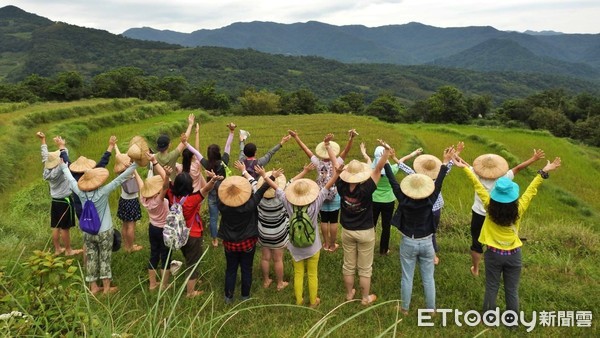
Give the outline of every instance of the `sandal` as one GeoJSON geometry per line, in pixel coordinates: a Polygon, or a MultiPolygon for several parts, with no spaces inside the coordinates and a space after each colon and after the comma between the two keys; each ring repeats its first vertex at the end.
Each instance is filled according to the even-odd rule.
{"type": "Polygon", "coordinates": [[[362,299],[361,304],[366,306],[370,305],[376,301],[377,300],[377,296],[375,294],[371,294],[367,296],[365,300],[365,298],[362,299]]]}

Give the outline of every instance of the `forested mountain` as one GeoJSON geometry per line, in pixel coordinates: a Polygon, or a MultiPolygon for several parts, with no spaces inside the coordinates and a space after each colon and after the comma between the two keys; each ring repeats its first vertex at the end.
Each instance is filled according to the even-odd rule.
{"type": "MultiPolygon", "coordinates": [[[[266,54],[252,49],[237,49],[214,47],[187,48],[167,43],[135,40],[100,30],[85,28],[48,20],[34,14],[27,13],[13,6],[0,7],[0,79],[13,82],[22,80],[33,74],[52,77],[62,72],[77,72],[86,78],[120,67],[138,67],[151,76],[182,76],[192,84],[215,82],[218,88],[237,96],[245,88],[292,91],[307,87],[321,99],[332,99],[353,91],[363,93],[368,100],[385,91],[407,102],[425,98],[444,85],[453,85],[468,94],[489,94],[497,101],[515,97],[523,97],[545,89],[561,87],[573,93],[598,91],[596,83],[558,75],[505,72],[484,73],[470,70],[447,68],[432,65],[404,66],[385,64],[349,64],[317,57],[266,54]]],[[[381,42],[366,39],[370,29],[360,26],[347,26],[345,32],[341,29],[337,38],[329,41],[323,36],[321,47],[324,51],[343,38],[358,45],[373,46],[381,42]]],[[[436,42],[422,42],[419,48],[421,54],[443,42],[439,38],[436,42]]],[[[499,32],[494,28],[474,28],[491,37],[499,32]]],[[[314,27],[313,36],[319,36],[324,24],[311,23],[314,27]]],[[[424,26],[429,35],[434,35],[438,28],[424,26]]],[[[424,34],[420,24],[409,24],[416,30],[424,34]]],[[[378,52],[365,48],[365,57],[378,52]]],[[[445,32],[459,35],[464,28],[445,32]]],[[[460,52],[460,47],[447,45],[456,53],[460,52]]],[[[390,26],[377,28],[382,31],[394,28],[390,26]]],[[[279,41],[271,40],[271,46],[278,46],[279,41]]],[[[389,43],[390,51],[399,46],[389,43]]],[[[594,60],[594,53],[590,52],[587,58],[594,60]]],[[[389,57],[400,54],[386,52],[389,57]]],[[[306,35],[298,32],[297,37],[306,35]]],[[[343,53],[350,53],[351,47],[343,53]]]]}
{"type": "Polygon", "coordinates": [[[246,23],[235,23],[222,28],[209,30],[203,29],[187,34],[170,31],[161,31],[146,27],[129,29],[122,34],[132,38],[181,44],[185,46],[217,46],[233,48],[252,48],[264,52],[291,55],[314,55],[352,63],[389,63],[405,65],[417,65],[430,63],[443,64],[441,60],[462,54],[475,47],[485,43],[485,52],[493,51],[493,47],[498,47],[502,53],[522,53],[522,49],[526,49],[535,56],[512,61],[493,58],[484,63],[477,62],[469,68],[477,70],[499,70],[556,74],[557,68],[567,68],[557,73],[575,76],[583,75],[588,78],[594,76],[597,80],[600,69],[600,34],[557,34],[541,33],[537,34],[500,31],[492,27],[474,27],[440,28],[413,22],[401,25],[392,25],[370,28],[360,25],[338,26],[311,21],[305,23],[283,24],[257,21],[246,23]],[[492,43],[501,39],[515,42],[511,45],[492,43]],[[590,66],[596,68],[592,76],[589,71],[590,66]]]}

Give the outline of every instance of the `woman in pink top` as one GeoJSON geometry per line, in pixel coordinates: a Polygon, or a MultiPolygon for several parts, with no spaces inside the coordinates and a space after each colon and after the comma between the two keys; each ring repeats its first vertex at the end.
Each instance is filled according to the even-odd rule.
{"type": "Polygon", "coordinates": [[[166,217],[169,211],[168,199],[164,198],[169,187],[169,181],[165,169],[155,160],[154,155],[148,154],[154,170],[157,175],[150,177],[144,183],[136,170],[135,177],[140,190],[140,203],[147,209],[150,221],[149,228],[150,257],[148,262],[149,290],[155,290],[158,286],[156,269],[158,268],[161,278],[161,289],[165,289],[169,285],[170,270],[168,269],[170,265],[169,248],[165,246],[163,239],[163,229],[166,223],[166,217]]]}

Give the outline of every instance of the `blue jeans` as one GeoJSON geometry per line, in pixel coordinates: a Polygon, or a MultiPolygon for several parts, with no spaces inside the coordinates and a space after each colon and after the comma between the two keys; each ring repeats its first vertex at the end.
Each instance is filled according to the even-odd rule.
{"type": "Polygon", "coordinates": [[[518,290],[522,265],[522,254],[520,250],[512,255],[503,256],[488,249],[484,253],[485,261],[486,283],[484,301],[483,307],[485,311],[496,308],[496,300],[500,285],[500,277],[503,276],[504,282],[505,301],[507,310],[512,310],[518,313],[519,307],[519,301],[518,290]]]}
{"type": "Polygon", "coordinates": [[[216,192],[213,188],[209,194],[208,199],[209,221],[209,225],[211,236],[213,239],[217,237],[218,227],[217,228],[219,212],[217,205],[217,197],[216,192]]]}
{"type": "Polygon", "coordinates": [[[231,251],[225,250],[226,263],[225,286],[225,298],[232,299],[234,295],[238,266],[240,267],[241,273],[241,294],[242,298],[246,298],[250,296],[250,292],[252,281],[252,274],[253,262],[255,251],[255,246],[251,250],[244,252],[231,251]]]}
{"type": "Polygon", "coordinates": [[[432,242],[431,236],[415,239],[403,235],[400,247],[400,257],[402,273],[401,286],[402,309],[409,310],[412,293],[414,272],[417,260],[419,263],[425,296],[425,304],[427,309],[435,309],[435,291],[434,268],[434,260],[435,254],[432,242]]]}

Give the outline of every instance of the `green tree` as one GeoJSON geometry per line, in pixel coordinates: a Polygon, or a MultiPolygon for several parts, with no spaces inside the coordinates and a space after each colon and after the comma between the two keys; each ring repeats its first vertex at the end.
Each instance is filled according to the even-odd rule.
{"type": "Polygon", "coordinates": [[[347,94],[340,97],[340,100],[347,103],[350,108],[350,112],[352,113],[359,114],[364,110],[365,104],[365,98],[364,94],[355,92],[351,92],[347,94]]]}
{"type": "Polygon", "coordinates": [[[386,93],[379,96],[370,104],[366,107],[365,112],[368,115],[374,116],[384,121],[389,122],[399,122],[404,120],[403,115],[406,109],[397,99],[397,98],[391,95],[386,93]]]}
{"type": "Polygon", "coordinates": [[[586,119],[578,121],[575,125],[573,131],[573,137],[593,146],[600,147],[600,115],[596,115],[586,119]]]}
{"type": "Polygon", "coordinates": [[[471,118],[478,118],[487,116],[491,110],[492,106],[492,96],[487,94],[485,95],[478,95],[471,97],[466,100],[466,106],[468,111],[471,118]]]}
{"type": "Polygon", "coordinates": [[[321,111],[319,104],[319,100],[311,90],[303,88],[294,92],[284,95],[281,99],[281,106],[284,113],[291,114],[312,114],[321,111]]]}
{"type": "Polygon", "coordinates": [[[531,112],[532,107],[527,103],[523,100],[515,99],[510,99],[503,102],[501,106],[498,110],[498,114],[504,117],[503,120],[515,120],[525,122],[529,119],[531,112]]]}
{"type": "Polygon", "coordinates": [[[428,109],[424,117],[424,122],[443,123],[457,123],[462,124],[469,121],[469,113],[467,110],[462,92],[456,88],[451,86],[444,86],[439,88],[437,92],[432,95],[427,99],[428,109]]]}
{"type": "Polygon", "coordinates": [[[353,110],[352,109],[348,103],[338,98],[330,103],[329,108],[330,111],[334,113],[342,114],[349,113],[353,110]]]}
{"type": "Polygon", "coordinates": [[[208,82],[206,83],[191,89],[181,97],[180,102],[181,106],[185,108],[193,108],[216,109],[226,110],[230,108],[230,102],[227,95],[217,92],[215,82],[208,82]]]}
{"type": "Polygon", "coordinates": [[[550,131],[554,135],[560,137],[566,137],[570,136],[573,128],[573,124],[562,112],[548,108],[535,107],[528,121],[529,124],[532,129],[544,129],[550,131]]]}
{"type": "Polygon", "coordinates": [[[281,108],[280,103],[281,99],[279,95],[265,90],[257,91],[253,89],[249,89],[244,91],[243,95],[238,99],[241,109],[241,113],[245,115],[272,115],[280,112],[281,108]]]}
{"type": "Polygon", "coordinates": [[[49,99],[49,88],[53,85],[53,81],[49,78],[41,76],[37,74],[31,74],[22,81],[21,84],[24,88],[32,94],[42,99],[49,99]]]}
{"type": "Polygon", "coordinates": [[[98,75],[93,78],[93,92],[100,97],[110,97],[117,98],[134,97],[143,98],[144,96],[143,75],[144,73],[142,69],[134,67],[122,67],[98,75]]]}
{"type": "Polygon", "coordinates": [[[48,94],[52,99],[64,101],[69,101],[78,100],[86,96],[87,96],[86,85],[82,76],[78,72],[72,71],[70,72],[62,72],[57,75],[55,83],[48,88],[48,94]]]}
{"type": "Polygon", "coordinates": [[[168,93],[171,100],[179,100],[183,96],[189,85],[188,81],[182,76],[166,76],[161,79],[159,84],[160,88],[168,93]]]}

